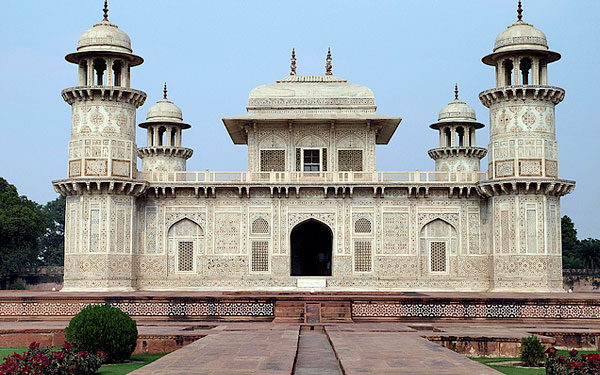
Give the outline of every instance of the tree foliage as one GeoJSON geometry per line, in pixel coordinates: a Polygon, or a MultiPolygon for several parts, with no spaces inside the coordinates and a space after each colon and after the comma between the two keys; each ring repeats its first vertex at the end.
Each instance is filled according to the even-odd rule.
{"type": "Polygon", "coordinates": [[[37,264],[39,251],[39,241],[46,228],[46,219],[41,206],[24,196],[20,196],[16,188],[0,176],[0,286],[5,287],[8,281],[14,278],[22,267],[33,266],[37,264]]]}
{"type": "Polygon", "coordinates": [[[562,242],[563,268],[568,269],[600,269],[600,240],[588,238],[580,241],[577,237],[577,232],[574,224],[570,217],[565,215],[561,219],[562,242]]]}
{"type": "Polygon", "coordinates": [[[47,203],[42,209],[46,219],[46,230],[40,242],[40,264],[50,266],[62,266],[64,262],[64,233],[65,217],[66,197],[60,196],[54,200],[47,203]]]}

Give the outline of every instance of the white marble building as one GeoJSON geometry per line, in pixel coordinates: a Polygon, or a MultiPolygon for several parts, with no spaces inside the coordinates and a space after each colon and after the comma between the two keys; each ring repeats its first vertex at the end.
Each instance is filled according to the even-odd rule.
{"type": "Polygon", "coordinates": [[[547,84],[548,65],[561,57],[548,49],[545,34],[520,19],[497,37],[493,51],[482,60],[495,69],[496,87],[482,92],[478,97],[490,110],[490,151],[476,146],[476,131],[485,125],[477,121],[473,108],[457,98],[444,107],[431,127],[439,132],[440,147],[428,151],[435,164],[435,172],[375,171],[375,146],[388,144],[402,119],[377,113],[372,90],[333,76],[329,54],[324,75],[296,75],[294,54],[289,76],[251,90],[246,114],[222,119],[234,143],[248,146],[248,170],[239,172],[186,172],[186,163],[193,151],[182,146],[182,131],[191,127],[183,121],[182,111],[165,97],[150,108],[140,127],[147,129],[147,147],[138,148],[135,137],[136,111],[145,101],[146,93],[130,88],[130,73],[144,61],[132,53],[130,37],[108,20],[106,9],[104,19],[80,36],[77,51],[65,57],[79,67],[79,85],[63,90],[62,97],[73,107],[67,178],[53,182],[56,191],[67,196],[64,290],[287,290],[299,288],[341,290],[561,291],[560,197],[572,191],[575,182],[559,179],[554,107],[564,98],[564,90],[547,84]],[[488,172],[481,172],[479,163],[488,152],[488,172]],[[142,160],[142,171],[135,165],[138,155],[142,160]]]}

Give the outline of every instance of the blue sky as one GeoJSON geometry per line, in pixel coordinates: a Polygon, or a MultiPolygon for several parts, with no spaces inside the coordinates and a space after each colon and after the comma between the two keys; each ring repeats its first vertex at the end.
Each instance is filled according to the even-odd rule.
{"type": "MultiPolygon", "coordinates": [[[[494,86],[494,69],[481,63],[481,57],[491,52],[496,35],[516,20],[516,0],[490,1],[472,0],[432,1],[207,1],[109,0],[110,20],[131,36],[134,52],[146,59],[144,64],[132,70],[132,86],[149,94],[145,105],[138,110],[138,123],[144,120],[147,108],[161,98],[163,82],[168,81],[169,97],[183,110],[184,120],[193,126],[183,134],[183,144],[196,150],[188,164],[188,170],[247,170],[246,147],[233,145],[220,119],[245,113],[248,93],[254,87],[281,79],[288,74],[291,47],[296,47],[298,74],[323,74],[327,47],[332,47],[334,75],[370,87],[375,93],[379,112],[404,118],[389,145],[377,147],[377,170],[435,170],[426,150],[437,146],[438,135],[427,126],[436,120],[438,111],[453,98],[454,83],[458,81],[461,98],[476,109],[479,120],[487,125],[477,133],[478,146],[488,147],[488,110],[479,103],[478,93],[494,86]]],[[[58,1],[5,1],[0,19],[3,50],[0,66],[3,78],[0,94],[2,125],[0,174],[31,199],[44,203],[57,197],[50,180],[65,178],[71,111],[60,95],[60,90],[77,84],[77,67],[64,61],[65,54],[75,51],[79,34],[102,19],[102,0],[62,0],[58,1]]],[[[580,236],[600,238],[600,201],[599,186],[600,138],[595,111],[600,62],[599,0],[562,1],[524,0],[524,19],[546,33],[551,49],[560,52],[564,58],[549,66],[549,83],[566,89],[565,101],[557,106],[556,119],[560,158],[560,178],[577,180],[575,192],[562,199],[562,213],[573,217],[580,236]]],[[[138,146],[145,146],[145,134],[139,129],[138,146]]]]}

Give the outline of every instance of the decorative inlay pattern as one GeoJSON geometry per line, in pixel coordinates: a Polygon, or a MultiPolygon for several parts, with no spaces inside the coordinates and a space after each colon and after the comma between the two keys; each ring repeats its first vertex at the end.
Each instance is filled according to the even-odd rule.
{"type": "Polygon", "coordinates": [[[582,304],[558,303],[552,304],[532,303],[509,303],[505,304],[495,303],[486,304],[482,303],[432,303],[427,304],[415,303],[352,303],[352,317],[388,317],[403,318],[416,317],[439,318],[464,318],[511,319],[517,318],[566,319],[600,319],[600,304],[582,304]]]}
{"type": "MultiPolygon", "coordinates": [[[[109,305],[116,307],[133,317],[140,316],[249,316],[264,317],[273,316],[274,306],[273,302],[184,302],[180,303],[170,302],[117,302],[109,305]]],[[[89,305],[99,305],[105,303],[65,302],[32,302],[20,303],[2,302],[0,306],[0,316],[73,316],[89,305]]]]}

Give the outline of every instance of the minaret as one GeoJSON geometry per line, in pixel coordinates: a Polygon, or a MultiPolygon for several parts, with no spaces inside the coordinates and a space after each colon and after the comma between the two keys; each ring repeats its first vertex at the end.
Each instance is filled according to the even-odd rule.
{"type": "Polygon", "coordinates": [[[69,142],[68,179],[53,182],[56,191],[67,196],[65,231],[65,257],[64,290],[95,290],[128,291],[134,289],[133,261],[134,236],[132,232],[136,215],[135,197],[143,193],[147,187],[147,183],[137,179],[135,130],[136,120],[136,109],[144,103],[146,96],[144,92],[130,88],[130,68],[141,64],[144,59],[132,53],[131,42],[129,36],[108,20],[108,8],[105,0],[103,20],[79,36],[77,51],[66,56],[66,60],[77,65],[79,70],[78,85],[61,91],[63,99],[72,106],[71,138],[69,142]]]}
{"type": "Polygon", "coordinates": [[[167,98],[167,87],[165,82],[163,93],[163,99],[150,107],[147,113],[147,118],[146,122],[140,123],[139,127],[147,129],[147,147],[138,149],[138,155],[142,160],[142,172],[165,171],[174,172],[186,170],[186,161],[193,155],[193,150],[188,148],[182,147],[182,130],[190,128],[192,126],[183,122],[182,112],[180,108],[167,98]]]}
{"type": "Polygon", "coordinates": [[[455,85],[455,99],[439,111],[438,122],[431,124],[430,128],[438,130],[440,147],[427,151],[429,155],[435,162],[435,167],[437,172],[479,172],[480,168],[480,160],[485,156],[487,152],[485,148],[476,147],[476,130],[485,127],[482,123],[477,122],[474,109],[459,99],[458,92],[458,85],[455,85]]]}
{"type": "Polygon", "coordinates": [[[561,88],[548,85],[548,64],[560,59],[560,54],[549,50],[545,34],[522,20],[522,8],[519,0],[517,22],[507,27],[496,39],[493,52],[482,59],[485,64],[495,67],[496,87],[479,93],[480,100],[490,111],[490,143],[488,147],[488,181],[480,183],[481,192],[488,197],[488,210],[490,218],[490,250],[492,254],[494,273],[491,281],[493,290],[530,291],[562,291],[560,223],[560,196],[567,194],[574,188],[574,181],[559,180],[558,175],[558,149],[555,134],[555,106],[563,100],[565,92],[561,88]]]}

